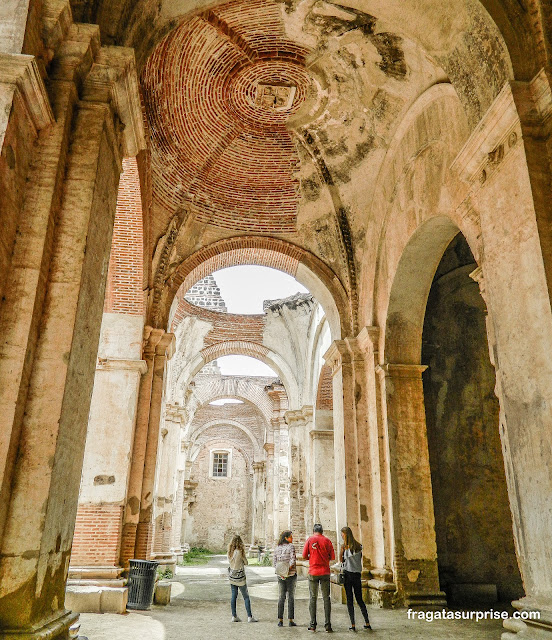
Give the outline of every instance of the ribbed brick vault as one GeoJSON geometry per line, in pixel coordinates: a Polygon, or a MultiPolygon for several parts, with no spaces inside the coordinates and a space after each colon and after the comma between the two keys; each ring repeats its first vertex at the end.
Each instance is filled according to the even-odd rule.
{"type": "Polygon", "coordinates": [[[235,230],[251,230],[261,232],[291,232],[295,230],[298,201],[298,192],[294,169],[299,161],[292,136],[285,126],[289,116],[297,112],[309,94],[317,90],[303,62],[308,51],[285,37],[278,4],[257,0],[245,0],[226,4],[187,20],[163,39],[147,62],[142,77],[146,110],[152,135],[152,162],[154,193],[157,203],[171,212],[186,204],[199,221],[235,230]]]}

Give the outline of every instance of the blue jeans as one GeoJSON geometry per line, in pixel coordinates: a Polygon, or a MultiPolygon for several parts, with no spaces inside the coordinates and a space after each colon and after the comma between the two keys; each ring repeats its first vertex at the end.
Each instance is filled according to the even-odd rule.
{"type": "Polygon", "coordinates": [[[237,601],[238,589],[240,590],[244,599],[245,606],[248,617],[252,617],[250,600],[248,592],[247,585],[239,586],[231,584],[231,611],[233,617],[237,617],[236,608],[237,601]]]}

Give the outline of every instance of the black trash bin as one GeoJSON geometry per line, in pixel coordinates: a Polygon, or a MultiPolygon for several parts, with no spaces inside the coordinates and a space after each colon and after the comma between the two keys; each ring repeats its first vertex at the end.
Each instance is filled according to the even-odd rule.
{"type": "Polygon", "coordinates": [[[158,562],[142,560],[130,559],[130,566],[128,588],[128,596],[127,609],[140,610],[148,610],[152,603],[158,562]]]}

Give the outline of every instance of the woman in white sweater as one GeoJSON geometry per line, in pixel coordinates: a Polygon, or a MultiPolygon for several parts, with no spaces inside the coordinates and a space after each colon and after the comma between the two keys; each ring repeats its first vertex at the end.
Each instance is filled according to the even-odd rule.
{"type": "Polygon", "coordinates": [[[252,615],[249,595],[246,582],[245,567],[248,563],[245,553],[243,542],[239,535],[235,535],[230,543],[228,550],[228,560],[230,565],[228,569],[231,588],[231,602],[232,622],[241,622],[236,610],[238,589],[241,591],[243,597],[248,618],[248,622],[258,622],[252,615]]]}

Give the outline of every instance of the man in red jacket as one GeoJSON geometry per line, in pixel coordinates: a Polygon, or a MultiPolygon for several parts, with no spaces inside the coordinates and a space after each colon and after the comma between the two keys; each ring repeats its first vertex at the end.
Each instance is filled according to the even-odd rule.
{"type": "Polygon", "coordinates": [[[330,633],[334,631],[331,626],[330,578],[330,560],[336,559],[332,541],[323,535],[323,528],[321,524],[315,524],[313,528],[313,535],[307,539],[303,552],[303,558],[309,558],[309,583],[310,601],[309,608],[311,621],[308,630],[315,631],[317,626],[316,613],[318,590],[319,584],[321,587],[324,605],[325,621],[325,630],[330,633]]]}

